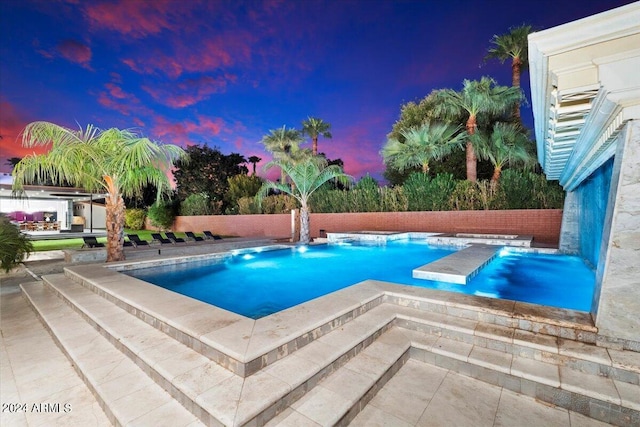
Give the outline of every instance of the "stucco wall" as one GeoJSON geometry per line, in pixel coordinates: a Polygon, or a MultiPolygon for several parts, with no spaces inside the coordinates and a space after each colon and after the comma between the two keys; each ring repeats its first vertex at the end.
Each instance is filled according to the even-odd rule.
{"type": "MultiPolygon", "coordinates": [[[[320,236],[320,228],[330,232],[339,232],[363,230],[392,231],[466,232],[533,235],[536,242],[551,244],[557,244],[559,239],[562,210],[501,210],[497,211],[458,211],[436,212],[392,212],[324,214],[320,213],[311,214],[311,237],[320,236]]],[[[177,218],[173,228],[176,231],[195,231],[210,230],[216,234],[246,237],[251,236],[290,237],[291,214],[274,215],[193,216],[177,218]]]]}

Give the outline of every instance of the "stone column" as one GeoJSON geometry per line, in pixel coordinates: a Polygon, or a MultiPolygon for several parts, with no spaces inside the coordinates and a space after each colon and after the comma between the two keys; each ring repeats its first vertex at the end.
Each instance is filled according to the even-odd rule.
{"type": "Polygon", "coordinates": [[[621,347],[640,351],[640,120],[628,121],[618,138],[611,182],[610,192],[596,277],[596,287],[592,312],[596,317],[599,339],[621,347]]]}

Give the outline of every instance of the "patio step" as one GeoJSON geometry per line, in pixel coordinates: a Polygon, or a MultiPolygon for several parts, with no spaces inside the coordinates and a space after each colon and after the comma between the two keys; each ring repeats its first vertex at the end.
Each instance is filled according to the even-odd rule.
{"type": "MultiPolygon", "coordinates": [[[[296,425],[310,420],[320,425],[348,425],[395,373],[411,358],[526,395],[537,399],[603,421],[619,426],[640,425],[640,387],[638,383],[640,368],[639,353],[623,352],[616,354],[617,362],[613,362],[605,349],[565,340],[556,345],[549,336],[530,337],[528,332],[405,308],[400,310],[392,326],[369,346],[269,422],[267,426],[296,425]]],[[[384,304],[370,311],[391,310],[384,304]]],[[[330,335],[320,340],[330,339],[330,335]]]]}
{"type": "MultiPolygon", "coordinates": [[[[376,305],[312,339],[245,378],[223,368],[193,348],[176,341],[165,333],[63,275],[44,276],[47,286],[61,297],[112,343],[115,351],[125,355],[139,367],[140,373],[152,379],[206,425],[276,425],[280,422],[292,422],[291,417],[318,417],[316,408],[332,404],[331,418],[320,418],[315,422],[347,424],[410,357],[430,363],[603,420],[638,420],[640,371],[639,353],[614,350],[521,329],[428,310],[418,304],[407,306],[389,302],[376,305]]],[[[467,317],[474,317],[463,311],[455,311],[467,317]]]]}
{"type": "MultiPolygon", "coordinates": [[[[388,328],[392,317],[386,312],[378,312],[361,316],[338,330],[311,343],[295,354],[281,359],[246,379],[236,375],[201,354],[177,341],[107,300],[60,274],[43,277],[46,289],[42,291],[52,298],[54,294],[59,297],[58,307],[67,303],[67,311],[74,310],[85,319],[86,323],[95,328],[94,335],[102,334],[121,354],[122,359],[125,355],[138,366],[141,371],[172,395],[174,399],[200,418],[205,425],[244,425],[248,423],[264,424],[283,408],[294,402],[321,379],[333,372],[375,341],[388,328]]],[[[33,291],[27,288],[23,291],[29,295],[33,291]]],[[[401,352],[408,354],[408,344],[401,352]]],[[[37,300],[30,298],[33,305],[39,304],[37,300]]],[[[71,348],[66,354],[74,354],[71,348]]]]}
{"type": "Polygon", "coordinates": [[[70,360],[80,376],[94,395],[109,419],[115,425],[150,425],[193,426],[202,425],[196,417],[179,404],[164,390],[140,370],[133,361],[125,357],[105,338],[100,335],[53,292],[45,288],[40,281],[21,285],[22,290],[58,345],[70,360]]]}

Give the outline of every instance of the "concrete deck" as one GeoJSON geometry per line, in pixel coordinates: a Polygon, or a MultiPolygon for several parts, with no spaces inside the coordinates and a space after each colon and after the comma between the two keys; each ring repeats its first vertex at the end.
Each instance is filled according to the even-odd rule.
{"type": "MultiPolygon", "coordinates": [[[[255,321],[145,283],[105,267],[101,264],[71,266],[64,274],[41,267],[43,282],[34,282],[30,275],[3,281],[0,301],[2,338],[2,402],[71,404],[77,411],[41,414],[30,410],[25,413],[2,413],[2,425],[165,425],[426,425],[550,425],[569,426],[640,425],[640,352],[595,346],[598,335],[588,314],[509,301],[491,299],[373,281],[368,281],[255,321]],[[84,380],[80,387],[66,376],[84,380]],[[22,295],[17,291],[16,283],[24,283],[22,295]],[[104,412],[95,416],[96,403],[104,412]]],[[[175,250],[191,252],[222,250],[219,245],[195,245],[175,250]]],[[[164,263],[177,257],[147,250],[149,262],[164,263]]]]}

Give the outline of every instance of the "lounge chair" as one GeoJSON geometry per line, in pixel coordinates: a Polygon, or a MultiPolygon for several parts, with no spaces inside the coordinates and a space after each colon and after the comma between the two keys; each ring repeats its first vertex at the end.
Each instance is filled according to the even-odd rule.
{"type": "Polygon", "coordinates": [[[173,242],[169,239],[165,238],[159,233],[152,233],[151,235],[154,241],[157,241],[162,244],[172,244],[175,242],[173,242]]]}
{"type": "Polygon", "coordinates": [[[83,243],[82,248],[95,248],[102,247],[106,246],[104,244],[97,241],[96,237],[92,236],[85,236],[87,237],[83,237],[84,245],[83,243]]]}
{"type": "Polygon", "coordinates": [[[216,240],[220,240],[223,238],[218,235],[213,234],[209,231],[203,231],[204,236],[208,239],[216,240]]]}
{"type": "Polygon", "coordinates": [[[204,241],[204,238],[196,235],[192,232],[188,231],[189,232],[185,232],[186,237],[193,240],[194,241],[204,241]]]}
{"type": "Polygon", "coordinates": [[[143,240],[141,240],[137,234],[128,234],[127,236],[133,245],[134,247],[143,246],[148,246],[150,242],[143,240]]]}
{"type": "Polygon", "coordinates": [[[177,237],[173,232],[166,232],[165,234],[172,242],[177,243],[184,243],[186,242],[185,239],[177,237]]]}

